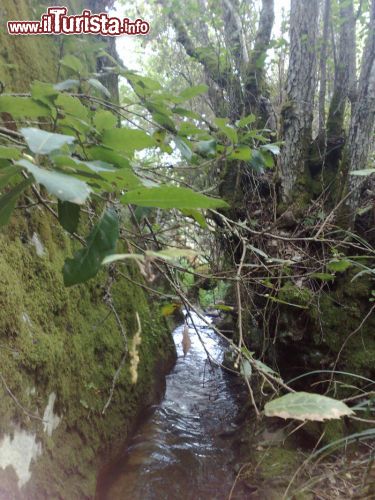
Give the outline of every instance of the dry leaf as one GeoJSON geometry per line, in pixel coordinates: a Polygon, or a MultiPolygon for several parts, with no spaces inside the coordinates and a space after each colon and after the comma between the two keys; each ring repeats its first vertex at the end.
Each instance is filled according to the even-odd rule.
{"type": "Polygon", "coordinates": [[[185,325],[183,331],[182,345],[184,356],[184,358],[189,351],[191,347],[191,342],[189,334],[189,329],[187,325],[185,325]]]}

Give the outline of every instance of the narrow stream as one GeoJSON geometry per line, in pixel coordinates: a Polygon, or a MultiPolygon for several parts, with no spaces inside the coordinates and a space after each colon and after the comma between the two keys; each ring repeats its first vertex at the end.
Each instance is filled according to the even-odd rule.
{"type": "MultiPolygon", "coordinates": [[[[233,382],[220,368],[208,362],[205,350],[195,331],[193,324],[188,323],[192,346],[184,358],[181,345],[183,326],[178,327],[173,333],[178,355],[177,362],[172,372],[167,376],[165,397],[161,403],[153,408],[151,415],[140,427],[130,442],[121,460],[108,471],[104,482],[98,489],[98,500],[188,500],[192,499],[221,500],[228,498],[234,479],[234,469],[231,431],[235,428],[233,421],[239,409],[236,392],[231,386],[233,382]]],[[[224,342],[202,321],[196,315],[192,315],[193,320],[206,349],[215,360],[222,362],[225,347],[224,342]]]]}

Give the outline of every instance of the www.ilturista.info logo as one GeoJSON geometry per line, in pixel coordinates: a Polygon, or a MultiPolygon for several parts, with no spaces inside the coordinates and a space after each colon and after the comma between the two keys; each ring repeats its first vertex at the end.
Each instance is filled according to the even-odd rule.
{"type": "Polygon", "coordinates": [[[45,34],[49,35],[62,34],[66,35],[81,34],[87,34],[112,36],[131,35],[147,35],[150,30],[150,26],[148,22],[141,19],[131,21],[127,18],[110,17],[107,13],[92,14],[88,9],[83,10],[81,15],[67,15],[68,9],[65,7],[58,6],[48,8],[46,13],[42,15],[40,21],[7,21],[8,34],[15,35],[40,35],[45,34]]]}

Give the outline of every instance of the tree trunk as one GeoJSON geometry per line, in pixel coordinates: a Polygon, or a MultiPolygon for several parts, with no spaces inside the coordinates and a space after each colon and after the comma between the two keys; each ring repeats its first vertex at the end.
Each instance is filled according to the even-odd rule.
{"type": "Polygon", "coordinates": [[[355,87],[355,74],[356,70],[355,57],[355,20],[353,4],[353,0],[340,0],[340,28],[338,56],[335,69],[335,74],[334,89],[329,111],[327,123],[327,135],[329,139],[339,137],[343,135],[344,116],[347,98],[351,95],[355,87]]]}
{"type": "Polygon", "coordinates": [[[269,118],[269,111],[264,100],[268,94],[265,89],[264,74],[264,70],[266,53],[269,47],[274,20],[274,0],[263,0],[258,29],[254,45],[246,71],[244,78],[245,84],[245,114],[253,113],[262,115],[264,125],[269,118]]]}
{"type": "MultiPolygon", "coordinates": [[[[370,10],[369,32],[364,50],[361,67],[361,71],[358,88],[358,93],[351,119],[348,141],[343,160],[343,168],[344,180],[353,170],[363,169],[367,167],[369,156],[373,148],[373,144],[375,119],[375,11],[375,0],[372,0],[370,10]]],[[[346,201],[346,212],[349,217],[349,223],[353,222],[360,197],[360,185],[363,177],[349,175],[348,183],[348,197],[346,201]]]]}
{"type": "Polygon", "coordinates": [[[329,34],[329,26],[331,15],[331,0],[325,0],[324,6],[323,23],[322,45],[320,59],[320,78],[319,101],[319,136],[323,137],[325,129],[326,116],[325,109],[326,94],[327,76],[327,50],[329,34]]]}
{"type": "Polygon", "coordinates": [[[316,83],[316,36],[318,28],[318,0],[291,0],[290,27],[290,56],[286,87],[287,101],[283,104],[281,134],[285,142],[280,157],[282,195],[285,202],[293,201],[301,192],[306,190],[305,180],[305,170],[309,147],[311,142],[314,98],[316,83]]]}

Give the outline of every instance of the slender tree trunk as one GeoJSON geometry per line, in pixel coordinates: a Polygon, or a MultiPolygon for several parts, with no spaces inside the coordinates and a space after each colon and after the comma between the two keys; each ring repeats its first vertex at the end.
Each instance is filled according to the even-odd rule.
{"type": "Polygon", "coordinates": [[[265,124],[269,118],[269,111],[264,100],[267,95],[266,86],[264,81],[265,75],[264,69],[266,53],[269,47],[274,20],[274,0],[263,0],[258,29],[253,49],[244,75],[245,87],[245,114],[255,113],[261,115],[265,124]]]}
{"type": "Polygon", "coordinates": [[[327,126],[327,135],[329,139],[341,137],[343,133],[344,117],[346,105],[346,101],[353,91],[355,86],[355,74],[356,70],[355,57],[355,20],[353,2],[352,0],[340,0],[340,30],[338,56],[335,69],[335,74],[334,89],[329,111],[327,126]]]}
{"type": "MultiPolygon", "coordinates": [[[[361,66],[361,71],[358,88],[357,97],[351,119],[348,141],[343,160],[343,170],[344,178],[347,178],[347,174],[355,170],[366,168],[370,154],[374,147],[375,103],[375,0],[372,0],[370,8],[370,16],[369,31],[363,55],[361,66]]],[[[346,202],[346,211],[349,216],[349,222],[352,223],[355,217],[355,212],[359,202],[361,177],[350,175],[348,177],[348,191],[349,195],[346,202]]]]}
{"type": "Polygon", "coordinates": [[[322,43],[320,59],[320,78],[319,101],[319,136],[321,137],[324,135],[326,118],[325,107],[326,96],[327,74],[327,50],[329,35],[329,28],[331,13],[331,0],[325,0],[324,4],[323,25],[322,43]]]}
{"type": "Polygon", "coordinates": [[[314,98],[314,94],[316,86],[316,36],[318,28],[318,0],[291,0],[290,27],[290,56],[286,88],[287,102],[283,103],[281,135],[285,143],[280,156],[282,195],[285,202],[293,201],[301,192],[307,190],[304,181],[307,156],[311,141],[314,98]]]}

